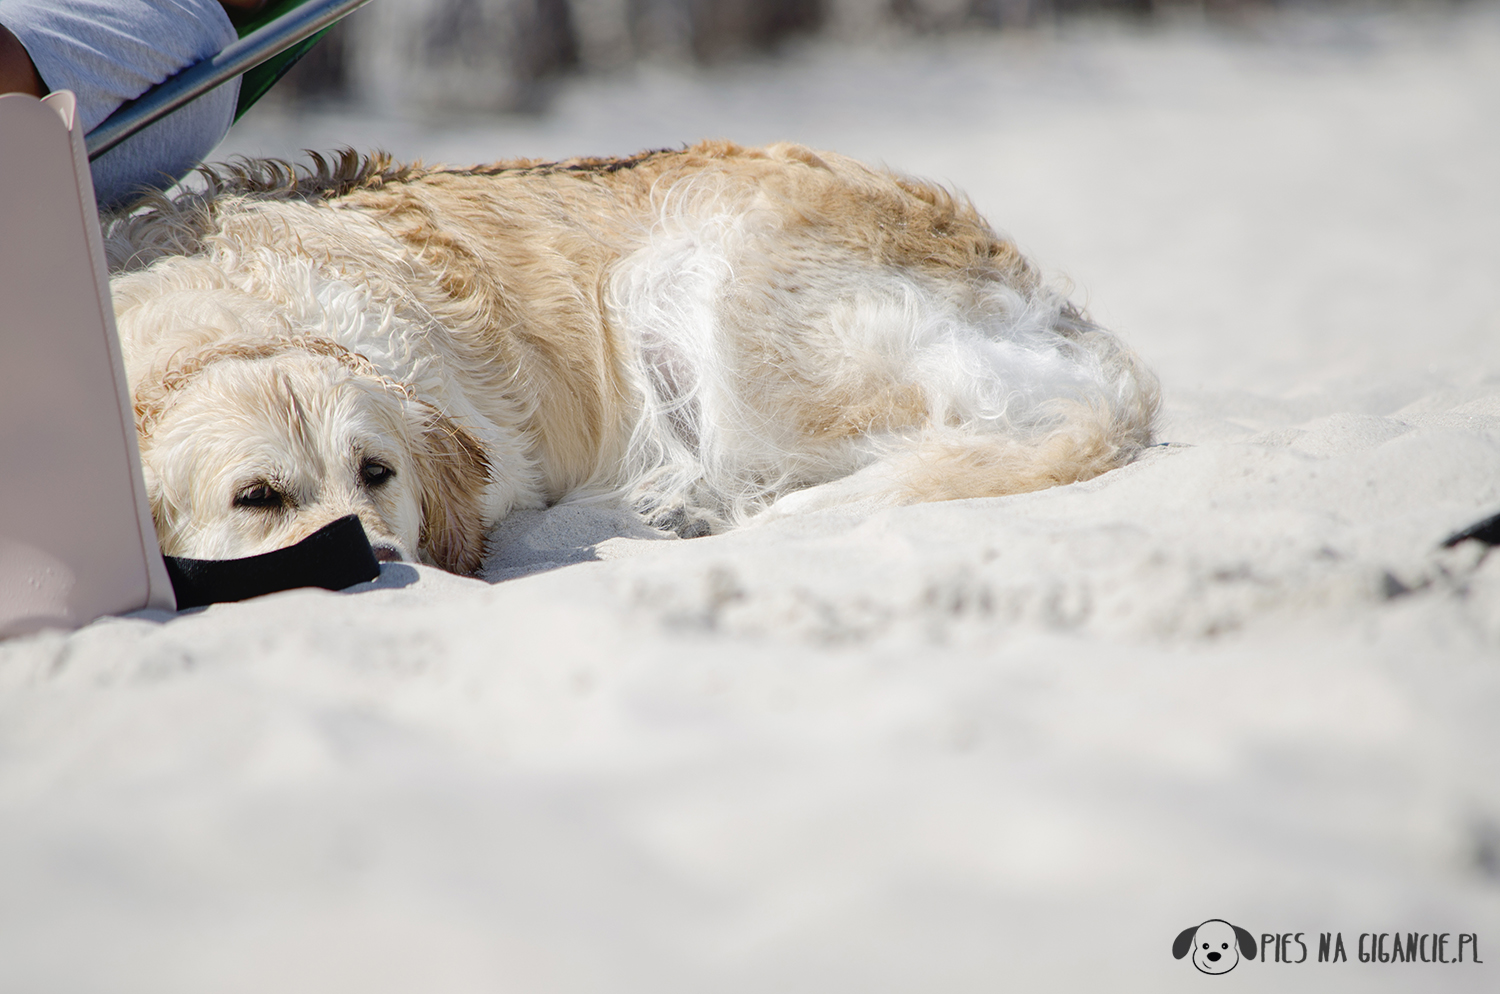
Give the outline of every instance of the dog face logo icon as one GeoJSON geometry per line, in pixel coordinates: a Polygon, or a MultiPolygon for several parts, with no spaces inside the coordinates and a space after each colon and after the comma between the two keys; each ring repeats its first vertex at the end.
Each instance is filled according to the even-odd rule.
{"type": "Polygon", "coordinates": [[[1253,960],[1257,953],[1256,939],[1246,930],[1219,919],[1213,919],[1182,931],[1173,942],[1173,957],[1180,960],[1191,950],[1193,963],[1199,971],[1209,974],[1222,974],[1231,971],[1238,963],[1241,955],[1253,960]]]}

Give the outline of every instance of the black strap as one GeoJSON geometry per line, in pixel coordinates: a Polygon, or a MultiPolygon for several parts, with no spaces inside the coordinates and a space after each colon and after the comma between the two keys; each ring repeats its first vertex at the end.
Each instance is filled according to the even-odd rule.
{"type": "Polygon", "coordinates": [[[1475,523],[1451,536],[1442,543],[1443,547],[1452,547],[1463,541],[1472,539],[1490,546],[1500,545],[1500,514],[1496,514],[1475,523]]]}
{"type": "Polygon", "coordinates": [[[257,556],[228,560],[202,560],[165,556],[179,609],[244,599],[298,587],[319,587],[335,591],[379,577],[379,566],[357,515],[350,515],[334,521],[297,544],[257,556]]]}

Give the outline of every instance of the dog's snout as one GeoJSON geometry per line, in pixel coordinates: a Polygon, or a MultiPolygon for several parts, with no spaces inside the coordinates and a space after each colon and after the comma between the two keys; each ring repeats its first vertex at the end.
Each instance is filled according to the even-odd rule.
{"type": "Polygon", "coordinates": [[[1218,952],[1209,952],[1205,957],[1211,962],[1217,962],[1221,958],[1221,954],[1218,952]]]}
{"type": "Polygon", "coordinates": [[[392,545],[384,543],[374,543],[371,548],[378,562],[400,562],[404,560],[403,555],[399,549],[392,545]]]}

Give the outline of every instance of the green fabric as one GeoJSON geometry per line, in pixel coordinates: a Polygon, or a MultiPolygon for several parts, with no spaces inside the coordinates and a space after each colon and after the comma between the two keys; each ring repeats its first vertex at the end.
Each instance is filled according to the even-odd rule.
{"type": "MultiPolygon", "coordinates": [[[[326,28],[251,69],[243,73],[235,118],[236,122],[258,100],[304,55],[332,28],[326,28]]],[[[307,1],[305,0],[272,0],[259,14],[236,29],[241,38],[307,1]]]]}

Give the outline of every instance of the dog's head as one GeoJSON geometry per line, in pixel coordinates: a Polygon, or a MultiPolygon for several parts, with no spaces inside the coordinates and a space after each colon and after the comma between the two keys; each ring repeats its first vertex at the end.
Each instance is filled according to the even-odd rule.
{"type": "Polygon", "coordinates": [[[380,377],[367,361],[334,343],[316,339],[224,341],[180,353],[136,388],[136,420],[151,507],[164,554],[209,559],[237,558],[285,548],[346,514],[358,515],[380,560],[412,559],[470,575],[481,566],[485,525],[482,500],[490,472],[482,447],[472,435],[398,385],[380,377]]]}
{"type": "Polygon", "coordinates": [[[1173,950],[1174,958],[1181,959],[1191,950],[1193,963],[1201,972],[1212,974],[1226,974],[1237,965],[1242,954],[1249,959],[1254,959],[1257,954],[1256,939],[1246,930],[1222,920],[1213,919],[1181,932],[1174,941],[1173,950]]]}

